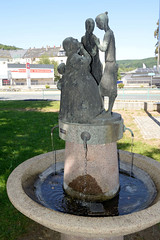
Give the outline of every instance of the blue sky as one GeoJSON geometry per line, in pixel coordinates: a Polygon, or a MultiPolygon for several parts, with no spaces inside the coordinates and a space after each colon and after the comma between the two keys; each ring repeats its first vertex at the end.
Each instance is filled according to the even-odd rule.
{"type": "MultiPolygon", "coordinates": [[[[30,47],[36,47],[36,48],[48,45],[51,46],[59,46],[65,38],[71,36],[80,40],[85,32],[84,22],[88,18],[94,18],[99,14],[108,10],[109,18],[109,23],[110,27],[114,32],[116,40],[116,45],[117,59],[140,59],[154,56],[154,52],[156,41],[154,37],[154,32],[159,15],[159,0],[80,0],[62,0],[58,1],[52,0],[28,0],[24,1],[20,0],[0,0],[1,11],[0,18],[0,31],[1,35],[0,39],[0,43],[10,45],[14,45],[26,49],[30,47]]],[[[95,29],[94,34],[101,39],[103,39],[104,32],[96,28],[95,29]]]]}

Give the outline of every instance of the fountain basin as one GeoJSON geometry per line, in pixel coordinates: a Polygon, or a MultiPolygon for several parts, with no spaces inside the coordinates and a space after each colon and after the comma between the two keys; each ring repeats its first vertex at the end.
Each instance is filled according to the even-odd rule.
{"type": "MultiPolygon", "coordinates": [[[[53,162],[53,152],[40,155],[32,158],[19,165],[11,174],[7,183],[7,189],[10,200],[15,207],[26,216],[43,225],[53,230],[70,235],[84,237],[105,238],[116,237],[136,232],[147,228],[160,222],[160,164],[152,159],[138,154],[134,154],[134,165],[148,173],[152,179],[156,187],[158,193],[152,205],[145,209],[138,212],[135,212],[127,215],[111,217],[85,217],[66,214],[46,208],[35,201],[30,197],[26,193],[28,187],[33,182],[34,182],[38,175],[50,166],[53,162]]],[[[121,160],[122,158],[124,162],[131,162],[131,154],[123,151],[119,151],[121,160]]],[[[57,151],[57,161],[62,161],[64,158],[64,150],[57,151]]],[[[30,195],[34,198],[33,189],[30,189],[30,195]]]]}

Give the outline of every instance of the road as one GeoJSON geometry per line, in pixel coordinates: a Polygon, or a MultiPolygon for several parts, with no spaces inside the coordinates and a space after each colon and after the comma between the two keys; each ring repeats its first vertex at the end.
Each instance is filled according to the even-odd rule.
{"type": "Polygon", "coordinates": [[[51,91],[43,90],[41,91],[36,91],[16,92],[7,91],[5,92],[0,92],[0,100],[60,100],[60,91],[56,90],[51,91]]]}
{"type": "MultiPolygon", "coordinates": [[[[0,92],[0,100],[60,100],[60,91],[56,90],[42,90],[40,91],[31,91],[21,92],[23,91],[18,92],[10,91],[0,92]]],[[[147,100],[160,101],[160,91],[158,90],[118,90],[118,93],[117,100],[140,100],[145,101],[147,100]]]]}

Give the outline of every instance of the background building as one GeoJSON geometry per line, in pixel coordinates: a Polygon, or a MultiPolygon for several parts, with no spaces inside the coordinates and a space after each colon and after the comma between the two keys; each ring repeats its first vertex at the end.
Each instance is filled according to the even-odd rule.
{"type": "Polygon", "coordinates": [[[36,85],[40,86],[49,85],[54,85],[54,66],[49,64],[38,64],[40,60],[45,55],[50,61],[55,60],[58,64],[62,63],[66,63],[67,58],[64,50],[60,47],[51,47],[47,46],[40,48],[36,48],[12,50],[6,50],[0,49],[0,87],[7,86],[19,86],[23,87],[24,86],[31,87],[36,85]],[[30,71],[26,69],[26,63],[30,63],[30,71]]]}
{"type": "MultiPolygon", "coordinates": [[[[43,64],[29,64],[29,68],[26,67],[26,64],[8,64],[8,69],[7,67],[8,73],[8,85],[14,85],[12,86],[19,85],[27,85],[29,88],[30,86],[31,85],[53,85],[54,83],[54,67],[53,65],[43,64]],[[27,83],[28,79],[31,82],[27,83]]],[[[5,84],[3,80],[3,85],[5,84]]]]}

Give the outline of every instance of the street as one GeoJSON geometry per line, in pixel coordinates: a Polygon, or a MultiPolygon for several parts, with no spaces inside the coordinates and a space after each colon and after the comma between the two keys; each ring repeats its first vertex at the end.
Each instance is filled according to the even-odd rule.
{"type": "MultiPolygon", "coordinates": [[[[17,91],[19,92],[11,91],[6,91],[0,92],[0,100],[56,100],[60,100],[60,91],[55,89],[56,90],[50,90],[42,89],[44,90],[34,91],[17,91]]],[[[145,101],[147,100],[160,101],[160,90],[156,89],[154,90],[147,88],[149,89],[142,89],[144,90],[138,89],[134,89],[130,90],[126,89],[118,89],[118,93],[117,100],[134,100],[132,101],[139,100],[145,101]]]]}
{"type": "Polygon", "coordinates": [[[35,91],[17,92],[5,91],[7,92],[0,92],[0,100],[60,100],[60,91],[56,90],[51,91],[49,90],[43,90],[39,91],[35,91]]]}

